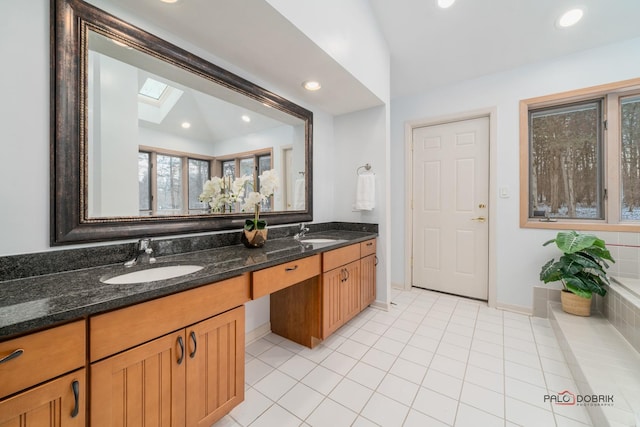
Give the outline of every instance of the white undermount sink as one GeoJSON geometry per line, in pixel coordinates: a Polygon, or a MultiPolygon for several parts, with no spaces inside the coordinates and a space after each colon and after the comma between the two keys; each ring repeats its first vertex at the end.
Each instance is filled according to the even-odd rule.
{"type": "Polygon", "coordinates": [[[193,265],[175,265],[171,266],[167,266],[151,267],[147,269],[121,274],[101,281],[107,284],[131,284],[148,282],[169,279],[193,273],[203,269],[203,266],[193,265]]]}
{"type": "Polygon", "coordinates": [[[331,243],[339,241],[337,240],[339,239],[323,238],[311,238],[309,239],[303,239],[299,240],[303,243],[314,244],[327,243],[331,243]]]}

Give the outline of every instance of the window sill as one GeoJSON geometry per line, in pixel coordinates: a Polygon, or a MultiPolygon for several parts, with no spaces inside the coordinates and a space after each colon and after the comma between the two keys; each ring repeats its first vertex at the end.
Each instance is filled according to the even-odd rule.
{"type": "Polygon", "coordinates": [[[528,219],[528,218],[523,221],[521,219],[520,226],[522,228],[541,229],[564,230],[591,231],[624,232],[640,232],[640,223],[625,223],[613,224],[602,222],[573,221],[569,220],[560,220],[552,222],[541,221],[537,219],[528,219]]]}

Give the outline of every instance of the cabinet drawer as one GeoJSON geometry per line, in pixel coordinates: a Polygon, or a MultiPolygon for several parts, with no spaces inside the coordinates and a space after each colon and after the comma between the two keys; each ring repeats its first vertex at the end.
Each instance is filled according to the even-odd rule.
{"type": "Polygon", "coordinates": [[[334,269],[340,266],[347,264],[360,258],[360,244],[355,244],[330,251],[323,253],[323,273],[334,269]]]}
{"type": "Polygon", "coordinates": [[[376,253],[376,239],[372,239],[367,241],[360,243],[360,247],[361,257],[364,257],[376,253]]]}
{"type": "Polygon", "coordinates": [[[86,358],[86,322],[82,320],[0,343],[0,360],[7,358],[0,365],[0,398],[84,366],[86,358]],[[18,355],[12,358],[10,354],[18,355]]]}
{"type": "Polygon", "coordinates": [[[241,305],[250,300],[249,277],[248,273],[243,275],[147,302],[92,317],[89,322],[90,358],[92,362],[195,323],[241,305]]]}
{"type": "Polygon", "coordinates": [[[257,271],[253,273],[252,288],[252,298],[255,299],[272,293],[310,278],[321,274],[320,261],[320,254],[257,271]]]}

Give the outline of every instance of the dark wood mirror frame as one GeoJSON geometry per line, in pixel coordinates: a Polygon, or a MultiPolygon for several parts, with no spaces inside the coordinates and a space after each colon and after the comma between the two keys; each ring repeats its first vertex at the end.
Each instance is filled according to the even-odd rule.
{"type": "Polygon", "coordinates": [[[231,89],[271,107],[301,119],[305,125],[305,210],[260,213],[270,225],[312,221],[312,150],[313,116],[311,112],[283,98],[178,47],[80,0],[51,0],[51,147],[50,151],[51,245],[59,245],[220,230],[241,229],[246,218],[253,214],[195,215],[140,217],[88,218],[85,201],[87,196],[82,177],[86,176],[86,85],[87,30],[92,29],[124,42],[144,52],[231,89]]]}

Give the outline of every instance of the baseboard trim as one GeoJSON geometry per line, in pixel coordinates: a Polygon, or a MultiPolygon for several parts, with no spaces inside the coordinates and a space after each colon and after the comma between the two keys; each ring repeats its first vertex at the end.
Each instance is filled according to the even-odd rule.
{"type": "Polygon", "coordinates": [[[391,304],[376,300],[370,304],[370,307],[386,311],[389,311],[390,309],[390,305],[391,304]]]}
{"type": "Polygon", "coordinates": [[[411,288],[410,284],[407,288],[407,285],[403,283],[392,282],[391,284],[391,288],[393,289],[402,290],[408,290],[411,288]]]}
{"type": "Polygon", "coordinates": [[[245,332],[245,345],[248,345],[257,340],[267,335],[271,332],[271,326],[270,321],[259,326],[251,331],[245,332]]]}
{"type": "Polygon", "coordinates": [[[498,303],[497,304],[495,308],[500,310],[512,312],[526,315],[531,316],[533,315],[533,309],[529,307],[522,306],[510,304],[498,303]]]}

